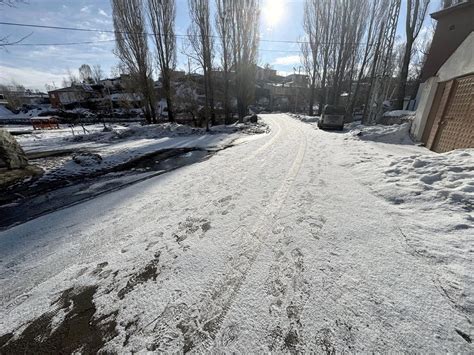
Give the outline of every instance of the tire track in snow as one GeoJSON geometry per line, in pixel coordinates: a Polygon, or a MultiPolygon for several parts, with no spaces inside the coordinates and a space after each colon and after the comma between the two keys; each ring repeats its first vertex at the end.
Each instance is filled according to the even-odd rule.
{"type": "Polygon", "coordinates": [[[206,352],[212,345],[233,303],[246,279],[266,241],[267,231],[272,229],[275,219],[278,215],[300,169],[305,155],[307,143],[306,136],[302,130],[298,130],[303,138],[300,142],[296,156],[283,181],[252,230],[246,231],[246,235],[251,237],[245,239],[242,244],[242,249],[238,256],[232,258],[231,262],[223,276],[203,293],[200,302],[190,307],[184,304],[168,305],[159,317],[154,329],[158,334],[149,350],[168,351],[189,351],[206,352]]]}
{"type": "MultiPolygon", "coordinates": [[[[239,163],[244,163],[240,166],[234,164],[233,171],[227,172],[226,176],[234,176],[236,173],[244,171],[247,166],[248,168],[248,161],[257,157],[261,153],[268,149],[275,141],[281,134],[283,130],[281,124],[285,122],[284,120],[277,120],[270,118],[266,118],[272,121],[275,125],[277,127],[275,133],[271,135],[274,131],[272,131],[269,141],[262,146],[257,149],[252,153],[248,155],[239,161],[239,163]]],[[[222,174],[216,170],[214,172],[216,176],[208,177],[208,180],[216,181],[218,182],[220,178],[223,178],[222,174]]],[[[244,186],[251,176],[247,172],[242,179],[238,183],[239,186],[244,186]]],[[[203,209],[210,207],[214,203],[211,199],[208,203],[203,206],[203,209]]],[[[221,189],[227,191],[228,187],[221,189]]],[[[268,159],[263,162],[267,163],[268,159]]]]}
{"type": "Polygon", "coordinates": [[[269,140],[269,141],[255,151],[255,152],[243,159],[244,162],[246,162],[253,159],[260,153],[266,150],[267,149],[278,139],[282,132],[282,128],[280,123],[279,121],[274,119],[274,121],[278,127],[276,132],[269,140]]]}

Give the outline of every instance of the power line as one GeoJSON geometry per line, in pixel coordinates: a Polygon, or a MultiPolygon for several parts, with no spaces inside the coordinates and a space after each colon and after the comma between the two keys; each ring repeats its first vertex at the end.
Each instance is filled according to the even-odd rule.
{"type": "MultiPolygon", "coordinates": [[[[115,42],[115,38],[110,40],[85,41],[83,42],[73,42],[51,43],[10,43],[3,45],[6,46],[59,46],[80,45],[91,44],[104,43],[108,43],[115,42]]],[[[300,51],[298,50],[287,50],[269,49],[265,49],[261,48],[263,49],[259,49],[259,51],[266,52],[289,53],[300,53],[300,51]]]]}
{"type": "MultiPolygon", "coordinates": [[[[111,30],[93,29],[74,27],[49,26],[43,25],[31,24],[8,22],[0,22],[0,25],[15,26],[21,27],[38,28],[44,29],[65,30],[71,31],[90,32],[106,33],[121,34],[133,34],[133,32],[111,30]]],[[[310,42],[305,41],[285,40],[281,40],[259,39],[260,42],[274,43],[297,44],[310,44],[310,42]]],[[[174,36],[177,38],[189,38],[193,36],[189,34],[175,34],[174,36]]],[[[259,49],[263,51],[294,52],[295,53],[300,51],[276,50],[265,50],[259,49]]],[[[322,45],[333,44],[337,45],[341,42],[318,42],[322,45]]],[[[366,42],[345,42],[345,44],[360,45],[366,42]]],[[[151,36],[157,35],[154,33],[144,32],[140,34],[151,36]]],[[[215,35],[211,35],[208,37],[215,38],[220,38],[220,36],[215,35]]],[[[89,44],[91,43],[85,42],[76,43],[79,44],[89,44]]],[[[37,44],[40,45],[53,45],[51,44],[37,44]]],[[[70,45],[68,44],[56,44],[59,45],[70,45]]],[[[92,43],[100,42],[101,41],[96,41],[92,43]]],[[[33,44],[27,44],[30,45],[35,45],[33,44]]]]}
{"type": "MultiPolygon", "coordinates": [[[[134,33],[123,31],[108,30],[96,29],[91,29],[75,27],[50,26],[44,25],[30,24],[9,22],[0,22],[0,25],[23,27],[35,28],[48,29],[63,30],[85,32],[97,32],[102,33],[125,34],[132,34],[134,33]]],[[[280,40],[258,39],[262,42],[277,43],[304,44],[310,42],[300,41],[284,40],[280,40]]],[[[191,36],[187,34],[175,34],[175,37],[180,38],[188,38],[191,36]]],[[[155,35],[155,33],[145,32],[142,34],[151,36],[155,35]]],[[[216,35],[212,35],[208,37],[217,38],[221,38],[216,35]]]]}
{"type": "Polygon", "coordinates": [[[73,45],[94,44],[98,43],[115,42],[115,39],[111,40],[99,40],[95,41],[75,42],[54,43],[11,43],[4,45],[7,46],[60,46],[73,45]]]}

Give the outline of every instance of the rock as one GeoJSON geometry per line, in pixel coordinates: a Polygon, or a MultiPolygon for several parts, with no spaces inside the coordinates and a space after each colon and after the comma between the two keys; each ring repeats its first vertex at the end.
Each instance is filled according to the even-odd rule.
{"type": "Polygon", "coordinates": [[[25,153],[19,144],[15,139],[9,132],[4,129],[0,129],[0,158],[6,165],[8,169],[25,169],[28,165],[28,161],[27,157],[25,153]]]}
{"type": "Polygon", "coordinates": [[[99,164],[101,163],[103,158],[98,154],[94,153],[85,152],[81,153],[76,153],[72,155],[72,158],[74,162],[82,166],[87,166],[99,164]]]}

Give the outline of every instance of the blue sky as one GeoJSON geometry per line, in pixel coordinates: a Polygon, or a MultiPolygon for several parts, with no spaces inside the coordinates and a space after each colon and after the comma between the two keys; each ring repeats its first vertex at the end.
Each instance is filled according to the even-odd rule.
{"type": "MultiPolygon", "coordinates": [[[[58,87],[69,69],[74,73],[81,64],[101,64],[106,76],[110,76],[111,70],[119,61],[113,53],[114,42],[99,42],[113,39],[113,34],[105,33],[62,31],[50,29],[25,28],[0,25],[0,36],[9,35],[14,39],[32,33],[23,43],[53,43],[95,41],[94,44],[67,46],[21,46],[9,47],[8,51],[0,50],[0,83],[9,83],[13,80],[30,88],[44,90],[44,84],[54,82],[58,87]]],[[[29,0],[27,4],[21,4],[14,8],[2,7],[0,14],[0,21],[56,26],[89,28],[109,30],[113,29],[110,4],[109,0],[29,0]]],[[[261,0],[262,13],[260,22],[261,38],[272,40],[298,40],[302,35],[302,24],[304,0],[261,0]]],[[[259,64],[269,63],[276,69],[284,74],[293,71],[293,67],[299,65],[298,44],[261,42],[260,47],[259,64]]],[[[187,0],[177,0],[177,11],[176,32],[184,35],[189,24],[187,0]]],[[[178,68],[184,69],[187,65],[183,55],[178,53],[178,68]]],[[[404,14],[401,15],[399,26],[399,35],[403,37],[403,28],[404,14]]],[[[432,0],[431,11],[439,7],[439,0],[432,0]]],[[[178,51],[182,53],[182,42],[178,39],[178,51]]]]}

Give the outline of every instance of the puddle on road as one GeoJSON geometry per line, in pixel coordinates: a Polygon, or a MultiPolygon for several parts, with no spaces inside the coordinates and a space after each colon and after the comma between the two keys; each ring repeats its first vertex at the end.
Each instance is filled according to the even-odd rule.
{"type": "Polygon", "coordinates": [[[13,191],[7,192],[13,196],[22,196],[17,200],[0,206],[0,231],[13,226],[52,212],[93,198],[99,195],[121,189],[125,187],[188,165],[204,161],[212,156],[216,152],[192,148],[177,148],[164,150],[150,154],[87,177],[77,177],[73,180],[69,179],[60,179],[44,182],[33,190],[28,186],[20,187],[13,191]]]}

